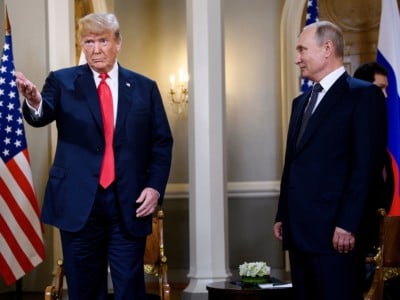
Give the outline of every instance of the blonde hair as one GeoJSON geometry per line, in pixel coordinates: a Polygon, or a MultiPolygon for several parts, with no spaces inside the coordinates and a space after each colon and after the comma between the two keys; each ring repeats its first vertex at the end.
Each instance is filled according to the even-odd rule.
{"type": "Polygon", "coordinates": [[[108,13],[93,13],[85,16],[80,19],[78,25],[78,36],[81,42],[83,37],[91,33],[98,34],[104,33],[105,31],[109,31],[113,32],[115,39],[119,41],[121,40],[121,35],[119,31],[119,23],[117,19],[114,14],[108,13]]]}

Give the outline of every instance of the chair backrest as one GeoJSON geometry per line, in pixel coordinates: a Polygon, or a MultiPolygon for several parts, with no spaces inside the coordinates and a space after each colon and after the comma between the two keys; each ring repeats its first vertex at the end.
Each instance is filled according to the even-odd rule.
{"type": "Polygon", "coordinates": [[[56,273],[54,280],[53,285],[50,285],[45,288],[45,300],[61,300],[62,298],[63,292],[64,272],[63,260],[58,258],[57,262],[57,266],[56,273]]]}
{"type": "Polygon", "coordinates": [[[400,267],[400,216],[390,216],[384,215],[381,220],[381,228],[380,239],[382,254],[382,267],[400,267]]]}
{"type": "Polygon", "coordinates": [[[364,300],[383,300],[385,276],[385,271],[393,269],[400,268],[400,216],[387,216],[385,209],[379,209],[378,213],[380,218],[379,251],[375,257],[367,259],[367,262],[376,264],[375,272],[372,284],[367,294],[365,295],[364,300]]]}
{"type": "Polygon", "coordinates": [[[164,213],[162,210],[158,210],[156,215],[153,216],[152,223],[152,234],[147,236],[145,253],[144,258],[144,264],[147,265],[147,264],[152,265],[159,263],[164,255],[163,229],[163,225],[164,213]]]}
{"type": "Polygon", "coordinates": [[[154,275],[158,277],[159,291],[160,300],[170,300],[170,286],[168,282],[167,273],[167,258],[165,255],[164,243],[163,234],[163,227],[164,213],[162,210],[158,210],[157,214],[153,215],[152,226],[152,234],[147,236],[145,253],[144,258],[144,269],[147,274],[154,275]]]}

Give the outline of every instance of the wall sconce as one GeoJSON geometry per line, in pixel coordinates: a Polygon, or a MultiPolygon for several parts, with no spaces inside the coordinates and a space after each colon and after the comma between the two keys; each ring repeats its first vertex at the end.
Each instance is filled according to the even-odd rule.
{"type": "Polygon", "coordinates": [[[188,100],[188,85],[189,77],[187,73],[180,69],[179,74],[178,82],[176,82],[175,74],[171,74],[169,80],[170,78],[170,90],[168,94],[169,98],[169,102],[172,107],[173,111],[178,114],[186,113],[188,100]]]}

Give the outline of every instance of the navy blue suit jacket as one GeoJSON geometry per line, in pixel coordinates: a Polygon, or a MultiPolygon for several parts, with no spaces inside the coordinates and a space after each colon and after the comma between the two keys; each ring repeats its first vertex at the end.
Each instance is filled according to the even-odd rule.
{"type": "MultiPolygon", "coordinates": [[[[99,100],[92,71],[86,64],[51,72],[47,78],[41,94],[43,99],[43,115],[38,118],[33,118],[26,103],[23,108],[24,116],[28,123],[36,127],[43,126],[55,121],[58,130],[57,145],[54,161],[49,173],[42,211],[42,221],[66,231],[79,231],[85,224],[94,202],[99,180],[100,169],[105,145],[99,100]]],[[[155,82],[141,75],[123,68],[119,65],[119,90],[117,115],[114,138],[114,145],[117,192],[122,215],[128,229],[134,236],[144,236],[151,232],[151,216],[144,218],[136,218],[136,200],[145,187],[152,187],[161,193],[160,204],[163,198],[171,163],[172,136],[158,88],[155,82]]]]}
{"type": "Polygon", "coordinates": [[[304,108],[311,93],[305,93],[297,97],[293,103],[288,134],[284,168],[281,183],[281,191],[276,220],[283,223],[283,244],[285,248],[290,247],[313,253],[330,253],[334,251],[332,244],[333,233],[336,226],[356,234],[356,243],[360,243],[367,231],[367,212],[372,206],[371,201],[378,201],[368,196],[381,174],[386,143],[386,118],[385,99],[379,87],[353,78],[344,73],[327,92],[310,119],[306,130],[297,147],[296,142],[304,108]]]}

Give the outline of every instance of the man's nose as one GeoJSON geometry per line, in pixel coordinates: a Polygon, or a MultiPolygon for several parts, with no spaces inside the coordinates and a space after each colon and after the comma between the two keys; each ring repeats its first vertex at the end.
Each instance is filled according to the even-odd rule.
{"type": "Polygon", "coordinates": [[[99,50],[101,49],[100,44],[96,42],[94,45],[93,49],[94,53],[98,53],[102,51],[99,50]]]}
{"type": "Polygon", "coordinates": [[[101,52],[101,43],[99,41],[95,41],[93,45],[93,50],[96,54],[97,53],[101,52]]]}
{"type": "Polygon", "coordinates": [[[301,56],[297,51],[295,58],[295,64],[298,65],[301,61],[301,56]]]}

